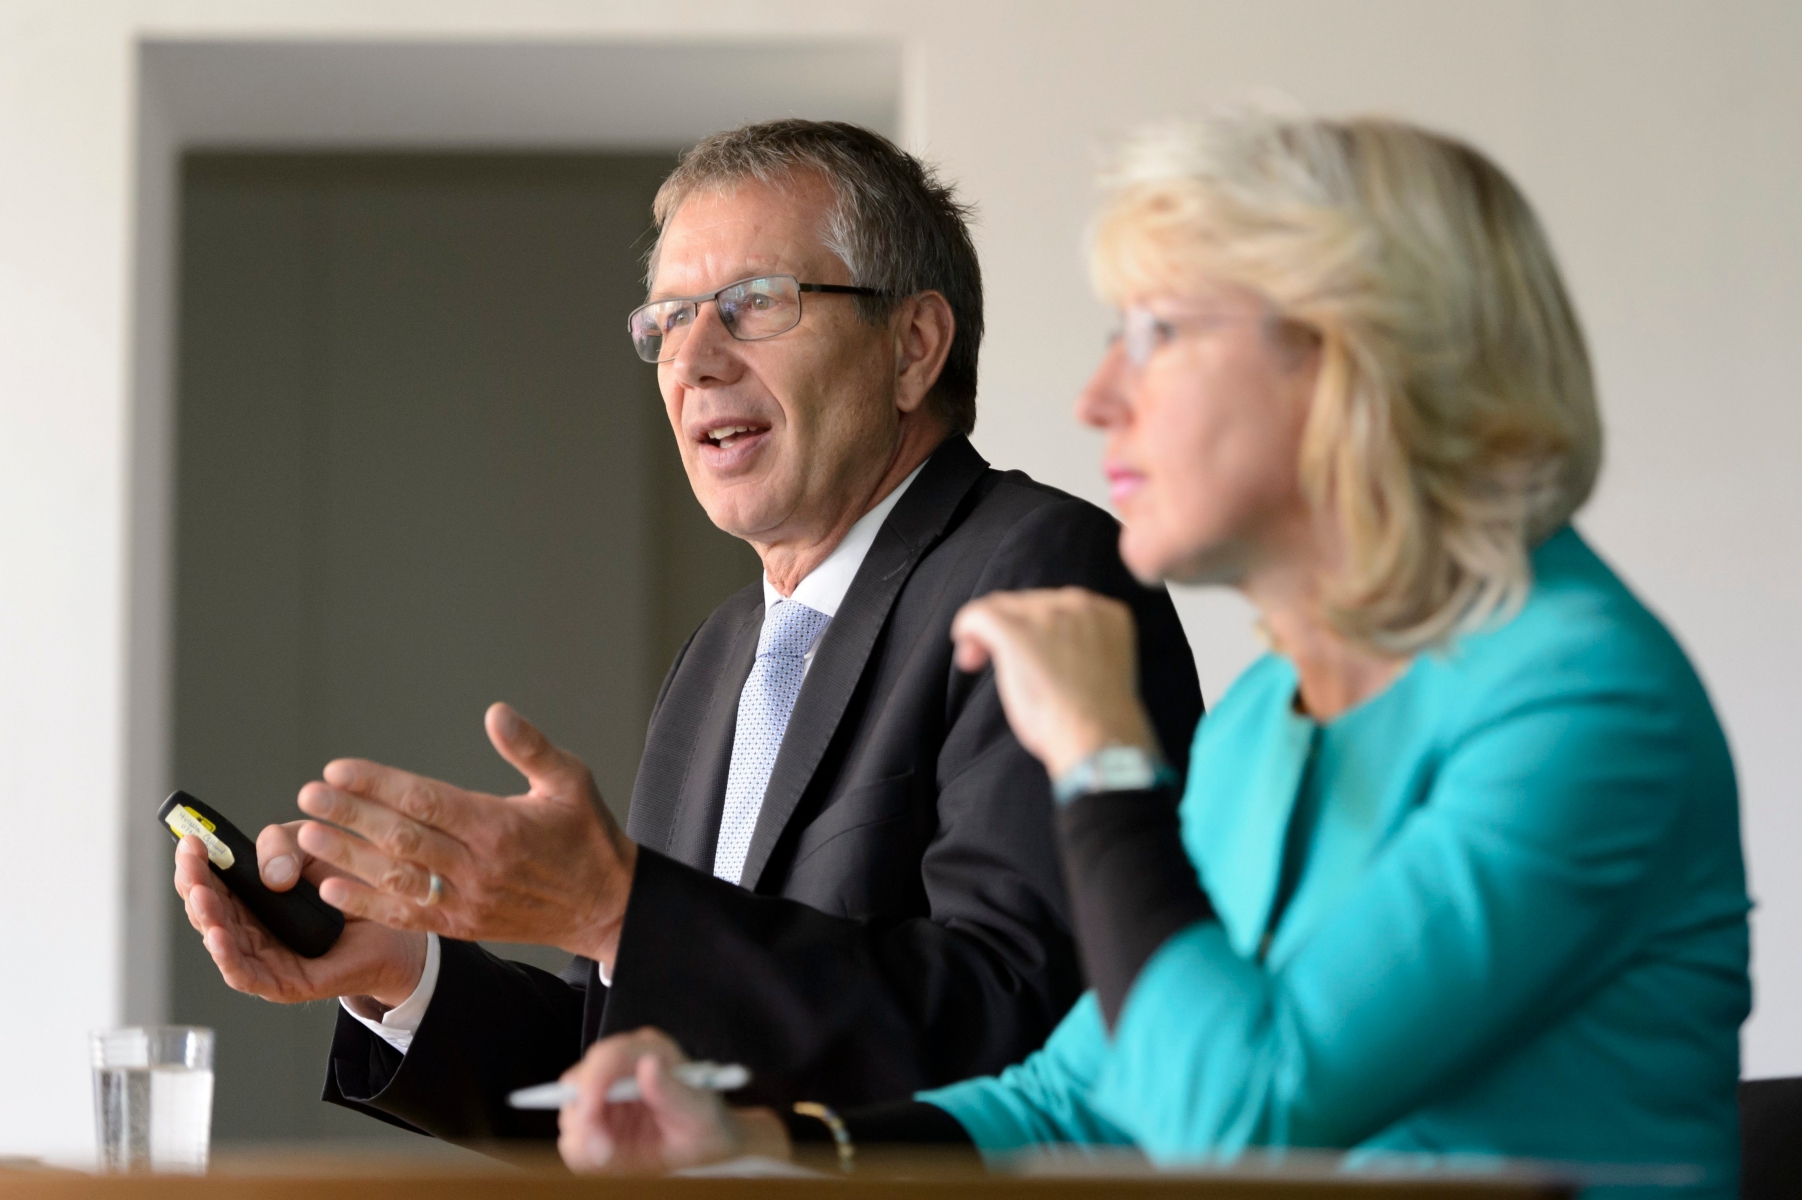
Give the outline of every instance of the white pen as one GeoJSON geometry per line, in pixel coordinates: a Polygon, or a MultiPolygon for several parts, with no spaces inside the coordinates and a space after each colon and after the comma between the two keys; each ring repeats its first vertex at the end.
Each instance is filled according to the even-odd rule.
{"type": "MultiPolygon", "coordinates": [[[[750,1080],[750,1071],[741,1064],[724,1064],[702,1061],[677,1064],[670,1072],[675,1078],[691,1088],[714,1091],[731,1091],[744,1087],[750,1080]]],[[[578,1094],[574,1085],[554,1081],[517,1090],[509,1094],[508,1102],[511,1108],[531,1110],[559,1110],[576,1099],[578,1094]]],[[[607,1102],[622,1103],[641,1099],[637,1078],[627,1077],[615,1081],[607,1092],[607,1102]]]]}

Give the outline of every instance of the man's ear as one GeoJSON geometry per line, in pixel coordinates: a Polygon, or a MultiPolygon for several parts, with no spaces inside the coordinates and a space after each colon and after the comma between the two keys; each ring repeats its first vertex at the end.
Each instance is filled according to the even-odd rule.
{"type": "Polygon", "coordinates": [[[949,303],[941,293],[935,290],[910,296],[900,303],[895,320],[897,379],[896,406],[902,413],[912,413],[923,404],[941,374],[956,332],[956,322],[949,303]]]}

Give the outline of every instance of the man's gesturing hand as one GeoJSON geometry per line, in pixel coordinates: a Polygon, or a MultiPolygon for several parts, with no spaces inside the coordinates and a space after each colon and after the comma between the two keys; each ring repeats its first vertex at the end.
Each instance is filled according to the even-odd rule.
{"type": "Polygon", "coordinates": [[[327,764],[322,782],[309,783],[299,794],[300,809],[323,822],[303,823],[298,842],[306,852],[346,873],[321,883],[321,896],[347,913],[397,929],[431,931],[452,937],[547,944],[596,959],[611,971],[637,853],[605,808],[587,766],[558,748],[506,704],[497,703],[485,715],[487,733],[499,754],[524,775],[529,786],[524,794],[502,797],[473,792],[374,763],[348,759],[327,764]],[[436,872],[443,884],[434,902],[429,877],[436,872]]]}
{"type": "MultiPolygon", "coordinates": [[[[391,929],[366,921],[348,919],[340,938],[324,956],[312,959],[301,957],[274,938],[210,870],[206,850],[197,837],[184,838],[175,851],[175,885],[186,913],[229,987],[283,1004],[337,997],[372,997],[379,1010],[396,1006],[412,993],[420,978],[426,955],[425,936],[391,929]]],[[[262,880],[275,891],[287,891],[301,875],[319,885],[333,874],[327,866],[305,860],[293,844],[293,826],[268,826],[257,839],[262,880]]],[[[353,999],[361,1012],[369,1007],[353,999]]]]}
{"type": "Polygon", "coordinates": [[[969,672],[994,663],[998,691],[1010,725],[1022,745],[1044,764],[1053,779],[1105,745],[1118,744],[1158,750],[1156,738],[1138,695],[1136,633],[1130,608],[1120,602],[1077,587],[989,594],[962,606],[952,624],[956,666],[969,672]]]}

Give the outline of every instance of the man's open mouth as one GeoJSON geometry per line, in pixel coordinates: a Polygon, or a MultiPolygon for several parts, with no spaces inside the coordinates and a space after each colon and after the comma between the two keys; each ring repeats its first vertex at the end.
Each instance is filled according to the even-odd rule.
{"type": "Polygon", "coordinates": [[[705,443],[724,449],[728,449],[741,440],[750,438],[767,431],[769,427],[765,425],[730,424],[711,428],[704,433],[705,443]]]}

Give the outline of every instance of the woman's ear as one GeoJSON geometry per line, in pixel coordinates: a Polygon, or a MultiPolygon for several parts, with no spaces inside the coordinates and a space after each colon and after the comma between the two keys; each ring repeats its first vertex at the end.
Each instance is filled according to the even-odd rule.
{"type": "Polygon", "coordinates": [[[1299,321],[1283,317],[1274,317],[1268,322],[1266,335],[1284,367],[1290,370],[1309,369],[1317,365],[1323,342],[1322,334],[1314,327],[1299,321]]]}

